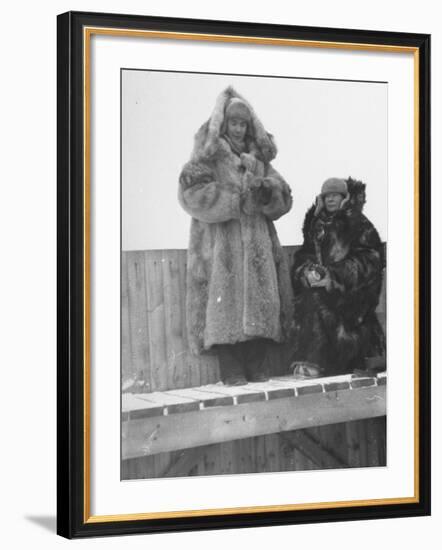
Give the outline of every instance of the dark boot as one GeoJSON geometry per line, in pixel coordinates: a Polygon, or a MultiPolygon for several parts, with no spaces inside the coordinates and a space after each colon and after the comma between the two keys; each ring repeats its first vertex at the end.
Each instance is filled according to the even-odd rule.
{"type": "Polygon", "coordinates": [[[242,344],[238,344],[226,345],[218,345],[217,347],[221,378],[224,384],[228,386],[238,386],[247,384],[244,371],[242,359],[242,350],[241,348],[242,344]]]}
{"type": "Polygon", "coordinates": [[[269,375],[268,370],[261,370],[263,371],[258,371],[254,372],[248,376],[247,380],[250,382],[265,382],[269,380],[269,375]]]}
{"type": "Polygon", "coordinates": [[[269,380],[269,353],[268,353],[271,342],[265,339],[257,339],[246,342],[247,346],[245,350],[246,375],[249,382],[264,382],[269,380]]]}

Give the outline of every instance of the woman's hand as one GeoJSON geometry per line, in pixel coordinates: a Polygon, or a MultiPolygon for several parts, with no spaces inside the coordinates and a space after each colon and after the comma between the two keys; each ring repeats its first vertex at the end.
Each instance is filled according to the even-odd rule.
{"type": "Polygon", "coordinates": [[[260,191],[262,183],[262,178],[254,177],[250,172],[246,174],[244,185],[244,189],[241,195],[241,207],[242,211],[248,215],[254,215],[260,212],[261,207],[260,200],[260,191]]]}
{"type": "Polygon", "coordinates": [[[312,263],[307,264],[302,272],[301,281],[304,287],[309,288],[325,288],[330,291],[332,283],[329,271],[324,266],[312,263]]]}
{"type": "Polygon", "coordinates": [[[248,215],[254,215],[260,212],[261,208],[260,197],[260,187],[250,186],[241,194],[241,207],[244,213],[248,215]]]}
{"type": "MultiPolygon", "coordinates": [[[[311,287],[314,288],[325,288],[326,290],[330,290],[332,285],[330,274],[328,270],[324,268],[321,269],[324,271],[324,275],[320,278],[318,280],[317,275],[313,275],[311,279],[309,281],[311,287]]],[[[310,272],[313,273],[317,273],[314,271],[310,272]]]]}

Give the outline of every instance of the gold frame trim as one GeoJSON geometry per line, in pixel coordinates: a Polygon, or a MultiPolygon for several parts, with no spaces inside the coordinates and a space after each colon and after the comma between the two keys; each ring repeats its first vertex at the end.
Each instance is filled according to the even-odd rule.
{"type": "Polygon", "coordinates": [[[419,49],[415,47],[354,43],[249,37],[237,35],[226,35],[154,31],[84,26],[83,31],[83,48],[84,86],[83,90],[84,112],[84,225],[84,385],[84,424],[83,428],[84,440],[84,524],[155,519],[180,518],[236,514],[325,509],[379,505],[411,504],[419,502],[419,333],[419,234],[416,230],[419,226],[419,100],[420,96],[419,83],[419,49]],[[95,516],[91,515],[90,450],[90,269],[90,85],[90,41],[93,34],[157,39],[190,40],[280,46],[354,50],[400,53],[412,53],[414,62],[414,241],[414,426],[414,496],[410,497],[330,502],[242,507],[198,510],[191,510],[95,516]]]}

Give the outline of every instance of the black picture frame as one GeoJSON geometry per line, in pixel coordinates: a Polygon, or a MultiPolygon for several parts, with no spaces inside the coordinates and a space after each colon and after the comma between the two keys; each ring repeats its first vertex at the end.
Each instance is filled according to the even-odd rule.
{"type": "Polygon", "coordinates": [[[58,140],[57,151],[58,209],[57,272],[58,276],[57,299],[58,326],[57,331],[57,456],[57,502],[58,534],[67,538],[264,526],[430,515],[430,507],[430,222],[430,35],[417,34],[201,20],[96,13],[68,12],[57,17],[57,124],[58,140]],[[102,520],[89,518],[85,457],[89,445],[85,438],[85,403],[90,397],[84,378],[85,349],[89,344],[84,335],[88,325],[85,309],[85,274],[89,268],[85,247],[85,232],[89,226],[85,218],[84,167],[85,142],[84,137],[84,27],[99,27],[179,33],[197,33],[236,36],[338,43],[344,45],[358,44],[392,46],[413,48],[419,64],[418,83],[419,92],[418,117],[419,166],[417,174],[419,185],[417,210],[419,215],[418,238],[419,245],[418,266],[419,279],[418,296],[418,377],[419,397],[418,417],[419,439],[418,497],[415,502],[343,507],[226,514],[167,518],[102,520]]]}

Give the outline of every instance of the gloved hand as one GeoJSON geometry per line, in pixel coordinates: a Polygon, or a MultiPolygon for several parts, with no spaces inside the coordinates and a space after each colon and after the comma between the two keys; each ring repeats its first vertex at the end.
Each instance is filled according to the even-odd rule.
{"type": "Polygon", "coordinates": [[[267,205],[271,201],[272,197],[272,190],[273,186],[272,182],[270,178],[263,178],[260,193],[260,198],[261,202],[263,205],[267,205]]]}
{"type": "Polygon", "coordinates": [[[253,215],[259,213],[261,210],[261,196],[262,178],[253,177],[251,174],[247,178],[245,184],[245,188],[241,195],[241,207],[244,213],[248,215],[253,215]]]}

